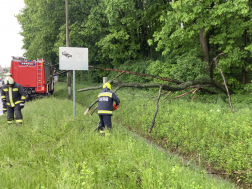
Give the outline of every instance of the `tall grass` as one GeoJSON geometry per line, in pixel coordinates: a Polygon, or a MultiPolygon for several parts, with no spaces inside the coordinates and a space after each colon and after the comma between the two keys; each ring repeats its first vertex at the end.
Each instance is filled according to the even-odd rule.
{"type": "Polygon", "coordinates": [[[221,179],[215,179],[205,174],[203,170],[183,163],[180,159],[168,154],[164,151],[136,136],[115,122],[119,118],[117,114],[121,114],[124,108],[126,108],[126,102],[122,102],[121,110],[115,113],[113,120],[113,131],[110,137],[101,137],[98,133],[93,131],[98,121],[98,115],[88,116],[83,116],[83,112],[88,104],[92,102],[96,95],[97,91],[90,91],[85,94],[78,93],[76,99],[84,105],[76,104],[76,117],[73,118],[72,102],[66,99],[66,86],[57,84],[55,96],[28,102],[23,110],[24,119],[24,123],[20,128],[13,125],[7,125],[3,115],[0,119],[0,188],[23,189],[45,189],[58,188],[62,189],[83,188],[148,188],[191,188],[212,188],[236,188],[231,183],[221,179]]]}
{"type": "MultiPolygon", "coordinates": [[[[246,102],[251,102],[251,95],[233,95],[235,112],[231,112],[228,101],[225,102],[222,95],[217,95],[208,99],[199,100],[202,96],[191,101],[190,96],[170,101],[166,100],[172,97],[163,96],[160,100],[159,105],[159,110],[155,121],[155,125],[151,134],[147,134],[151,125],[156,106],[157,91],[153,90],[143,90],[124,88],[126,89],[120,89],[117,93],[121,100],[121,105],[113,117],[114,122],[129,128],[138,133],[153,140],[169,150],[173,150],[188,157],[194,159],[203,166],[208,167],[209,171],[216,172],[223,174],[230,175],[233,180],[237,183],[247,187],[251,187],[252,179],[251,175],[252,149],[252,136],[251,138],[252,128],[251,105],[246,102]],[[202,100],[207,102],[211,101],[215,103],[202,103],[202,100]]],[[[87,96],[95,101],[97,92],[86,91],[77,95],[87,96]]]]}

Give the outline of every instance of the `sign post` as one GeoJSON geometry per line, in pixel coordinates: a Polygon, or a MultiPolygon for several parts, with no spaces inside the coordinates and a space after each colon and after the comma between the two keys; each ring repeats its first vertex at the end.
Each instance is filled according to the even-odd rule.
{"type": "Polygon", "coordinates": [[[88,48],[70,47],[59,47],[59,69],[62,70],[73,70],[73,114],[75,118],[75,109],[76,111],[75,102],[75,70],[88,70],[88,48]]]}

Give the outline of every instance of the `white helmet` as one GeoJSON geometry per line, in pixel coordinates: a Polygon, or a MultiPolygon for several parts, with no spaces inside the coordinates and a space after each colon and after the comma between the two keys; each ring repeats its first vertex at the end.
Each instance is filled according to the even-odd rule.
{"type": "Polygon", "coordinates": [[[12,74],[9,72],[4,75],[7,77],[12,77],[12,74]]]}
{"type": "Polygon", "coordinates": [[[4,84],[7,85],[13,85],[14,83],[14,81],[12,77],[6,77],[4,81],[4,84]]]}

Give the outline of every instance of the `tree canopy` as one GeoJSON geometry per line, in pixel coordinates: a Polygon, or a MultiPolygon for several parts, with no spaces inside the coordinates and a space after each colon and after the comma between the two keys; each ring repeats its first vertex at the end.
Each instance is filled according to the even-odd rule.
{"type": "MultiPolygon", "coordinates": [[[[68,0],[69,14],[70,47],[89,47],[89,64],[94,66],[98,65],[104,67],[118,67],[129,61],[136,65],[138,61],[150,61],[146,65],[146,72],[164,77],[174,78],[183,82],[209,76],[221,82],[221,78],[212,60],[220,53],[225,53],[217,60],[220,68],[227,79],[227,84],[232,88],[252,90],[251,77],[251,53],[252,49],[251,36],[252,31],[251,0],[235,0],[231,1],[215,0],[198,1],[192,0],[175,1],[161,0],[113,0],[68,0]]],[[[26,52],[24,56],[29,59],[35,59],[42,57],[54,64],[58,63],[58,47],[65,46],[65,0],[25,0],[25,8],[16,16],[23,30],[20,34],[24,37],[23,41],[26,52]]]]}

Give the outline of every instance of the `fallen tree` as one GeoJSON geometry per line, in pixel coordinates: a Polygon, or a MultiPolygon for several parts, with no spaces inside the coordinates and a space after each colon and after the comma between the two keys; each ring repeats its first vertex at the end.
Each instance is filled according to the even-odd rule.
{"type": "MultiPolygon", "coordinates": [[[[217,88],[224,93],[228,95],[231,109],[231,111],[234,111],[231,101],[231,99],[230,94],[234,94],[233,90],[229,90],[226,83],[225,78],[217,63],[217,58],[224,53],[220,53],[218,56],[213,59],[214,62],[224,81],[224,85],[209,77],[208,77],[201,79],[191,81],[181,82],[174,80],[166,78],[162,78],[158,76],[137,73],[123,70],[111,69],[97,67],[89,66],[90,67],[96,69],[100,69],[104,70],[120,72],[119,76],[118,74],[114,79],[107,81],[111,84],[116,86],[115,90],[112,92],[116,93],[119,89],[124,87],[143,88],[159,88],[159,93],[157,97],[156,104],[156,110],[153,117],[151,126],[149,130],[149,134],[151,132],[153,127],[155,123],[155,118],[157,114],[158,110],[158,105],[160,97],[162,94],[162,90],[166,90],[164,94],[168,91],[172,92],[176,91],[180,91],[191,88],[197,88],[182,94],[168,100],[170,100],[175,99],[190,93],[194,94],[193,99],[195,96],[196,92],[202,88],[203,87],[213,87],[217,88]],[[158,83],[126,83],[119,81],[115,80],[124,73],[131,74],[159,79],[165,81],[176,83],[178,85],[169,85],[158,83]]],[[[90,90],[94,90],[101,89],[103,85],[102,85],[95,87],[91,87],[77,90],[77,92],[81,92],[90,90]]],[[[84,115],[86,115],[88,111],[92,108],[92,106],[98,102],[98,99],[89,105],[89,107],[85,110],[84,115]]],[[[97,105],[92,111],[91,110],[90,116],[95,112],[98,107],[97,105]]],[[[99,127],[97,126],[96,130],[99,127]]]]}
{"type": "MultiPolygon", "coordinates": [[[[158,103],[161,95],[161,91],[163,90],[170,91],[181,91],[190,88],[197,88],[192,90],[169,100],[175,99],[190,93],[194,93],[198,91],[200,87],[208,86],[206,87],[212,86],[220,89],[222,92],[227,93],[225,86],[224,86],[218,82],[217,82],[209,77],[202,79],[191,81],[184,82],[177,86],[172,86],[164,84],[156,83],[126,83],[119,81],[114,80],[120,76],[120,75],[124,73],[125,72],[122,72],[112,80],[108,81],[112,85],[116,86],[115,90],[112,92],[116,93],[120,88],[126,87],[143,88],[159,88],[159,94],[157,98],[156,106],[156,110],[154,114],[151,126],[149,130],[149,134],[150,133],[155,123],[155,118],[157,114],[158,110],[158,103]]],[[[85,92],[83,91],[102,89],[103,84],[99,86],[95,87],[91,87],[77,90],[77,92],[85,92]]],[[[88,111],[92,108],[92,106],[98,102],[98,99],[89,105],[89,107],[85,110],[84,115],[86,115],[88,111]]],[[[96,111],[98,107],[97,106],[91,111],[90,116],[96,111]]],[[[234,93],[231,90],[232,94],[234,93]]]]}

